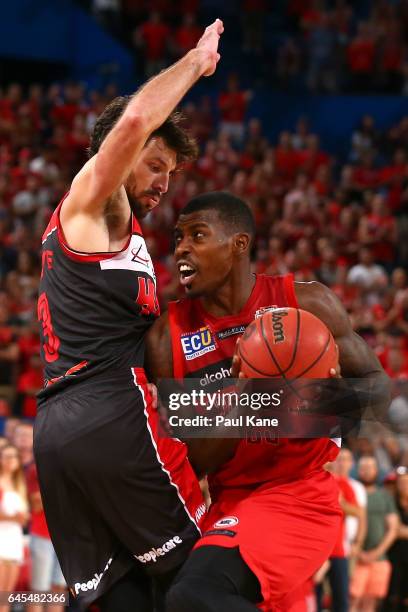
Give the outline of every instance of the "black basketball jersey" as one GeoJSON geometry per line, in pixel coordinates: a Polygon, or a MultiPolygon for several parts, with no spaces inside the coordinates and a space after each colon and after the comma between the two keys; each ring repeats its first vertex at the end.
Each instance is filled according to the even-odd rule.
{"type": "Polygon", "coordinates": [[[38,316],[41,326],[41,353],[45,369],[45,387],[38,397],[44,398],[58,390],[64,385],[110,368],[133,367],[142,367],[144,359],[144,334],[159,314],[159,308],[156,295],[156,280],[153,265],[138,222],[132,215],[132,229],[128,242],[120,252],[82,253],[69,248],[65,240],[59,217],[62,201],[54,213],[43,236],[42,247],[42,267],[38,305],[38,316]]]}

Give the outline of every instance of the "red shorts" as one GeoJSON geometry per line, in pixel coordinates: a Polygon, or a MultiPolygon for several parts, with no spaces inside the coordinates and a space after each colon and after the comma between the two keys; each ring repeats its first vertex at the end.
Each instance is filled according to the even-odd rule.
{"type": "Polygon", "coordinates": [[[266,612],[283,610],[300,609],[298,602],[306,593],[305,584],[331,554],[341,525],[342,513],[338,503],[338,487],[331,474],[322,470],[300,480],[283,484],[265,484],[251,491],[241,489],[223,490],[212,505],[202,526],[203,536],[194,547],[213,545],[231,548],[238,546],[242,557],[257,577],[262,588],[263,602],[257,607],[266,612]]]}

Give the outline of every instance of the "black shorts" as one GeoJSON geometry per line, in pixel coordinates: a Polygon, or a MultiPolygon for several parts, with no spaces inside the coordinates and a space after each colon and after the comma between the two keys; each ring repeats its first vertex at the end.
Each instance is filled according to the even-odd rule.
{"type": "Polygon", "coordinates": [[[39,407],[34,433],[34,449],[46,517],[52,540],[66,580],[73,595],[78,598],[82,609],[105,592],[136,563],[150,575],[167,572],[183,562],[200,534],[200,522],[205,510],[199,484],[188,460],[186,446],[177,440],[158,437],[158,413],[152,408],[143,370],[133,368],[126,372],[104,375],[75,384],[43,402],[39,407]]]}

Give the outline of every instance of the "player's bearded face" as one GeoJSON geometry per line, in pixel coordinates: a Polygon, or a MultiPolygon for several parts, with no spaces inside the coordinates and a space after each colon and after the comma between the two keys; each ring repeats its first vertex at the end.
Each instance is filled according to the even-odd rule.
{"type": "Polygon", "coordinates": [[[176,153],[172,150],[168,148],[160,138],[153,138],[146,145],[124,185],[132,212],[138,219],[143,218],[160,203],[162,195],[167,192],[169,183],[170,175],[174,170],[176,165],[176,153]]]}
{"type": "Polygon", "coordinates": [[[147,216],[148,213],[159,204],[162,195],[159,190],[149,189],[141,191],[138,191],[135,182],[132,184],[130,177],[125,185],[125,187],[130,207],[136,218],[141,219],[147,216]]]}

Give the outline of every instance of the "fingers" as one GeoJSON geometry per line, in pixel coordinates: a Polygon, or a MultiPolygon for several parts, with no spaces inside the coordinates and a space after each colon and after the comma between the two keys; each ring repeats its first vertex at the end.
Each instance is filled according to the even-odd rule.
{"type": "Polygon", "coordinates": [[[239,374],[241,361],[238,355],[236,354],[235,353],[232,360],[231,373],[232,378],[237,378],[239,374]]]}
{"type": "Polygon", "coordinates": [[[214,23],[215,23],[217,32],[220,36],[223,32],[224,30],[223,21],[217,18],[214,23]]]}
{"type": "Polygon", "coordinates": [[[341,378],[341,372],[339,364],[338,366],[337,364],[336,368],[331,368],[329,372],[330,377],[333,378],[341,378]]]}
{"type": "Polygon", "coordinates": [[[148,392],[149,392],[151,399],[153,409],[157,409],[158,407],[158,397],[157,390],[156,386],[152,383],[147,383],[148,392]]]}
{"type": "Polygon", "coordinates": [[[224,28],[223,23],[218,17],[215,21],[206,28],[207,31],[214,30],[219,36],[224,32],[224,28]]]}

